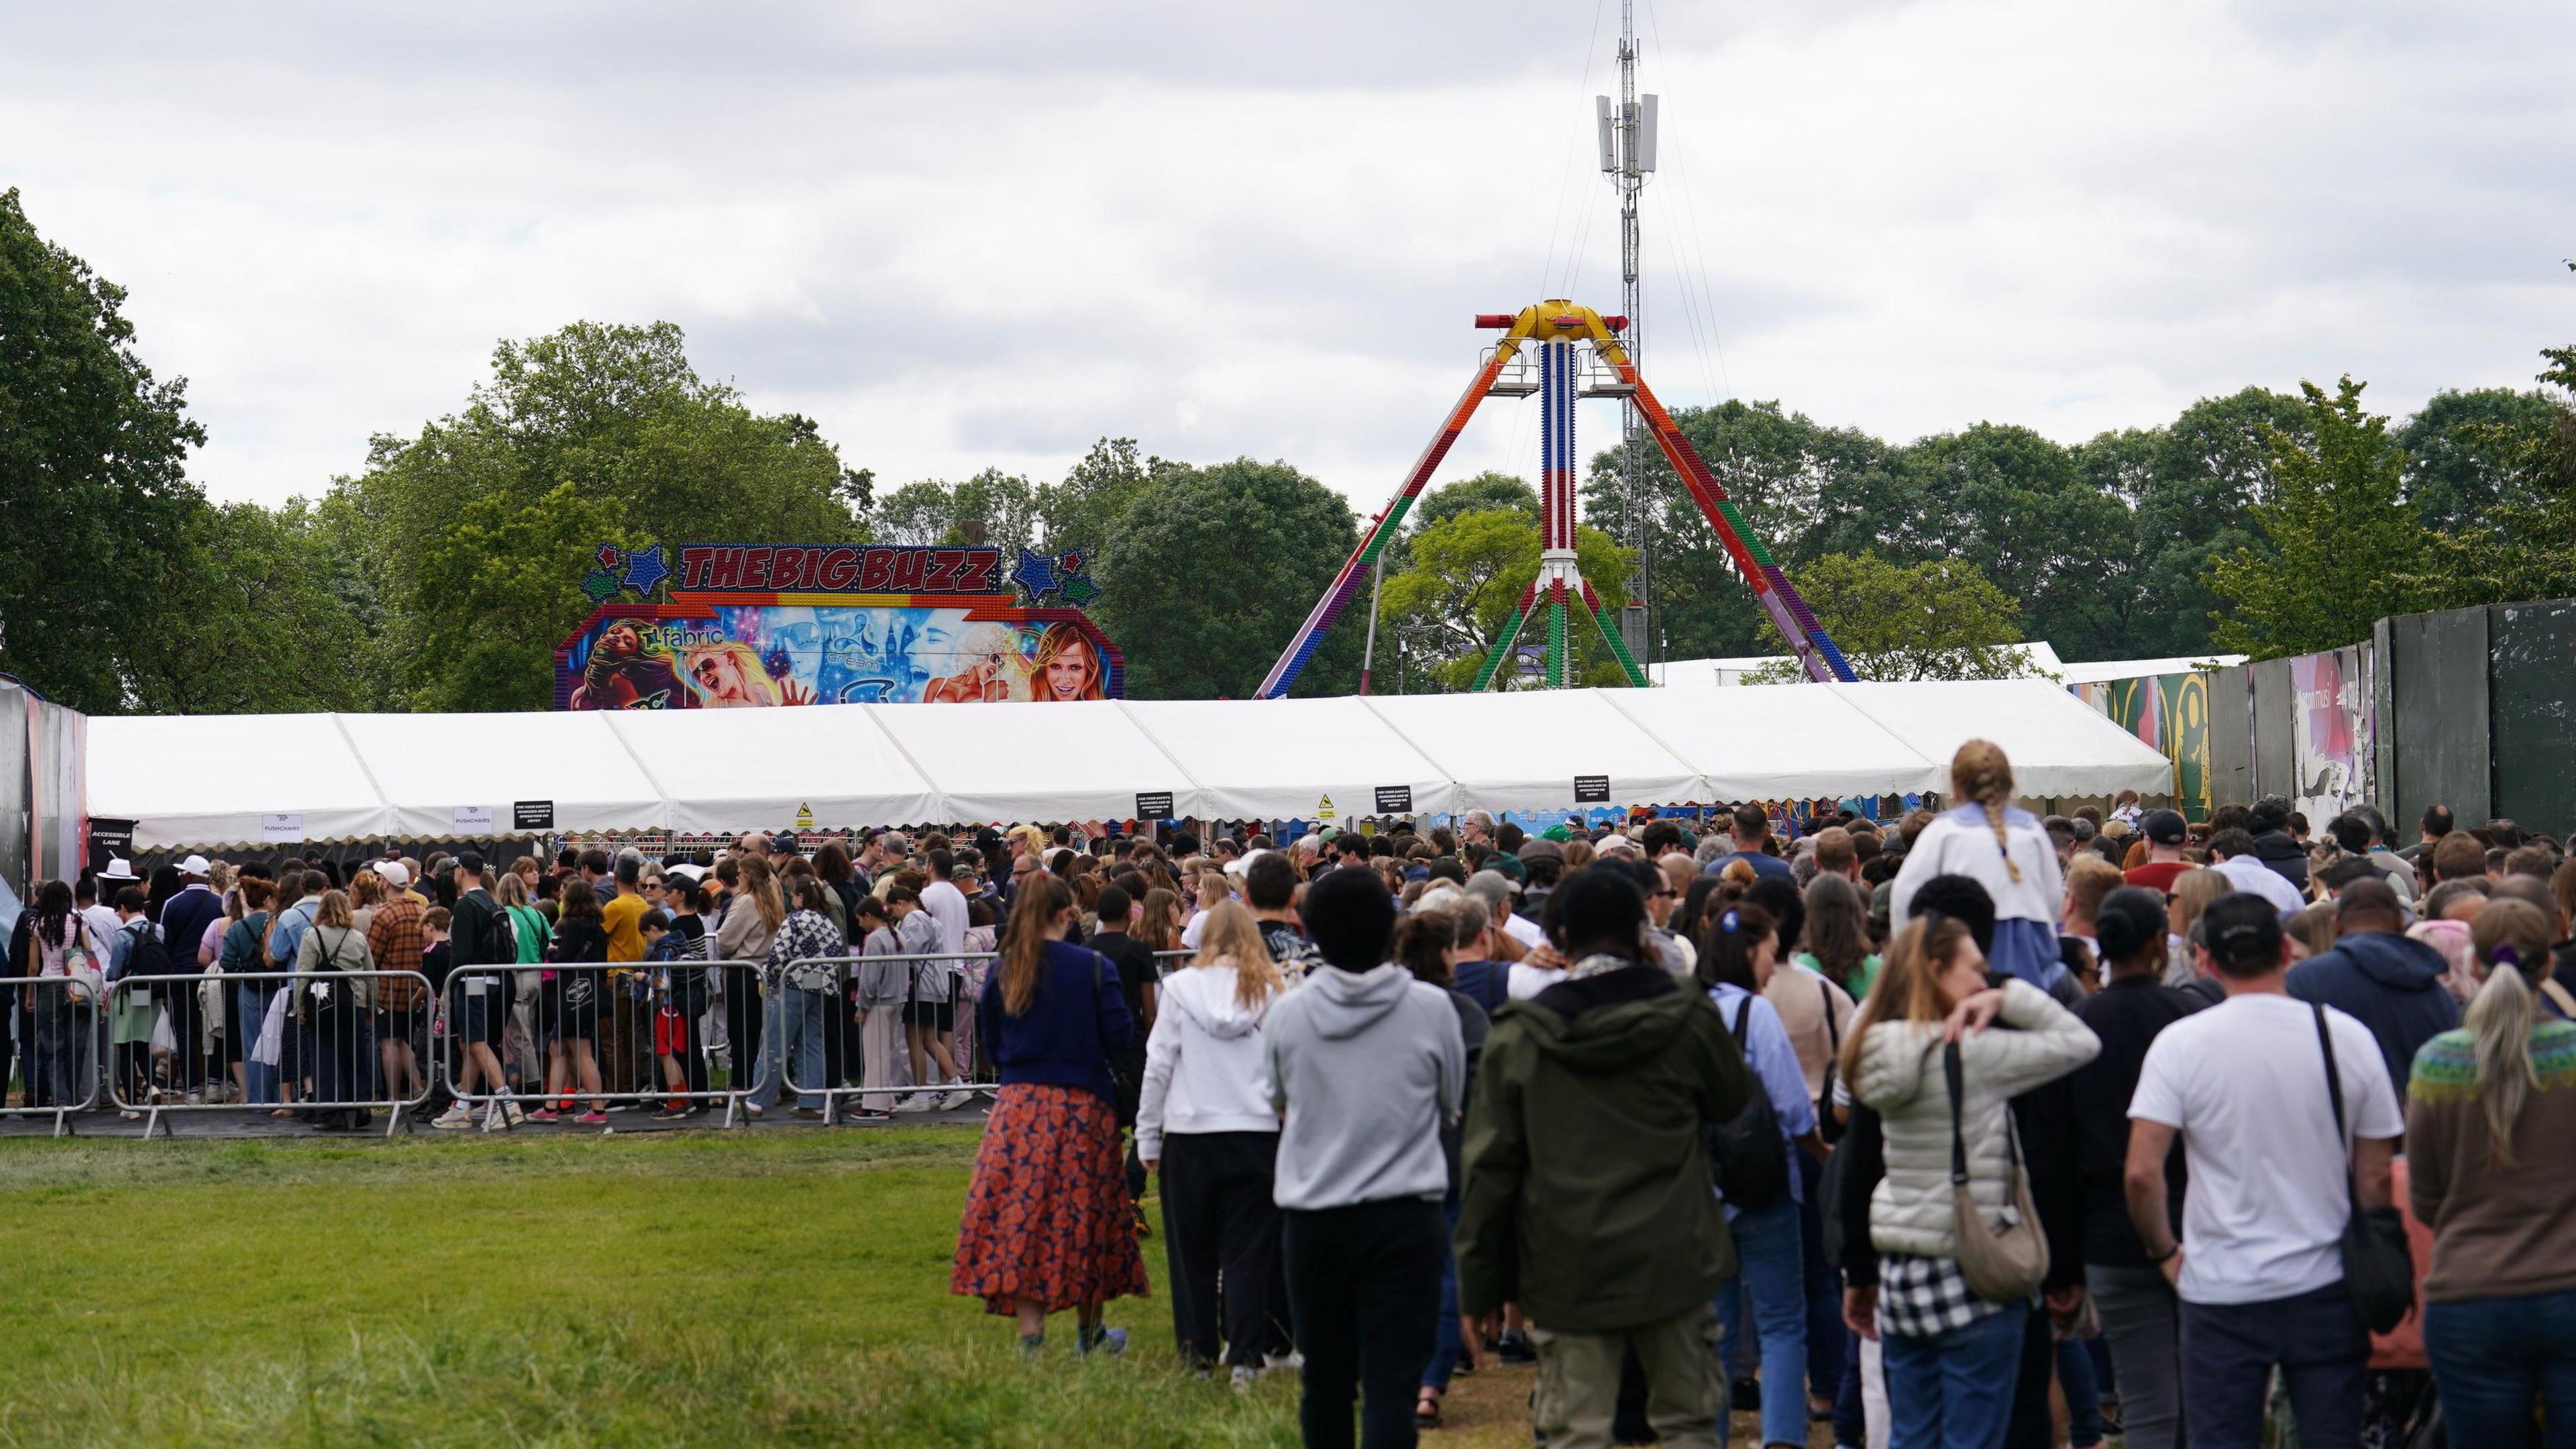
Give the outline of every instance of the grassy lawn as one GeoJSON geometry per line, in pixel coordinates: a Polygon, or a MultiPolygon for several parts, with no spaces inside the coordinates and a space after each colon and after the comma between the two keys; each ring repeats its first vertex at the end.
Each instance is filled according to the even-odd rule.
{"type": "MultiPolygon", "coordinates": [[[[1249,1400],[1180,1372],[1172,1357],[1160,1238],[1145,1245],[1157,1297],[1114,1304],[1110,1319],[1135,1337],[1126,1359],[1083,1363],[1070,1355],[1071,1319],[1057,1319],[1046,1359],[1023,1366],[1007,1324],[945,1290],[976,1130],[938,1127],[506,1139],[416,1136],[393,1143],[12,1141],[0,1145],[1,1444],[824,1444],[1067,1446],[1294,1445],[1295,1385],[1280,1375],[1249,1400]]],[[[1443,1449],[1525,1444],[1526,1376],[1490,1372],[1460,1383],[1443,1449]]]]}

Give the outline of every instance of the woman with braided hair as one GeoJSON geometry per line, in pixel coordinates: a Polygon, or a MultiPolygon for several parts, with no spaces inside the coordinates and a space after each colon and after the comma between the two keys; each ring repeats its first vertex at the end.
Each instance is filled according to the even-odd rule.
{"type": "Polygon", "coordinates": [[[1912,916],[1912,898],[1924,882],[1941,875],[1966,875],[1983,885],[1996,906],[1996,933],[1988,956],[1991,969],[2038,986],[2069,1006],[2082,998],[2082,988],[2060,962],[2056,926],[2064,905],[2062,872],[2055,848],[2037,817],[2011,805],[2014,783],[2010,764],[2002,749],[1991,741],[1972,739],[1960,746],[1951,764],[1952,808],[1927,825],[1906,854],[1891,891],[1891,921],[1900,932],[1912,916]]]}

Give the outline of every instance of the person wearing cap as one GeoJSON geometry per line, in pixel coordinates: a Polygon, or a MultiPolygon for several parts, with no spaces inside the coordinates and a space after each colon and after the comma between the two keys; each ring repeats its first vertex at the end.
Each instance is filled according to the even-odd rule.
{"type": "MultiPolygon", "coordinates": [[[[2082,1184],[2084,1272],[2118,1372],[2126,1449],[2170,1449],[2177,1441],[2181,1409],[2179,1304],[2162,1274],[2150,1263],[2128,1211],[2123,1184],[2129,1134],[2128,1110],[2146,1053],[2158,1033],[2202,1007],[2199,997],[2164,985],[2167,916],[2162,890],[2124,885],[2103,896],[2096,919],[2101,958],[2111,975],[2107,986],[2078,1005],[2077,1015],[2102,1043],[2101,1053],[2070,1079],[2082,1184]]],[[[2168,1154],[2168,1206],[2180,1209],[2186,1180],[2181,1156],[2168,1154]]]]}
{"type": "MultiPolygon", "coordinates": [[[[206,938],[211,927],[225,915],[222,899],[208,884],[213,865],[202,854],[191,854],[178,864],[183,887],[163,904],[159,920],[163,938],[171,946],[174,965],[183,972],[198,967],[198,944],[206,938]]],[[[203,1090],[202,1055],[197,1049],[201,1035],[199,998],[193,989],[168,994],[172,1031],[181,1048],[174,1057],[174,1089],[196,1100],[203,1090]]]]}
{"type": "Polygon", "coordinates": [[[2169,1024],[2150,1044],[2141,1065],[2124,1165],[2124,1196],[2147,1259],[2180,1297],[2185,1428],[2193,1449],[2252,1449],[2261,1442],[2272,1371],[2280,1368],[2305,1446],[2358,1445],[2371,1342],[2346,1286],[2340,1245],[2353,1210],[2390,1205],[2393,1155],[2405,1126],[2379,1044],[2364,1025],[2340,1011],[2295,1000],[2285,988],[2292,945],[2271,902],[2240,890],[2213,902],[2203,914],[2197,960],[2226,990],[2223,1003],[2169,1024]],[[2166,1164],[2178,1139],[2189,1170],[2179,1237],[2173,1219],[2166,1164]],[[2343,1100],[2338,1110],[2328,1095],[2328,1050],[2343,1100]]]}
{"type": "Polygon", "coordinates": [[[2184,849],[2188,839],[2188,824],[2180,813],[2170,809],[2159,809],[2142,816],[2138,827],[2147,844],[2147,861],[2124,872],[2124,881],[2128,885],[2170,894],[2175,878],[2194,867],[2185,857],[2184,849]]]}

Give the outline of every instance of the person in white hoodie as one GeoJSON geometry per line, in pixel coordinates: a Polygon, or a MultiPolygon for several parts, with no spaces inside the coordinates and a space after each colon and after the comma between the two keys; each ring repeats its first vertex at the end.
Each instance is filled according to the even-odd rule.
{"type": "Polygon", "coordinates": [[[1176,1344],[1185,1358],[1203,1371],[1224,1357],[1237,1388],[1247,1388],[1263,1362],[1263,1345],[1275,1336],[1269,1320],[1286,1316],[1286,1304],[1268,1301],[1279,1254],[1279,1212],[1272,1198],[1280,1121],[1270,1102],[1262,1027],[1273,1003],[1287,988],[1251,912],[1239,902],[1222,901],[1209,912],[1195,960],[1164,979],[1147,1051],[1136,1129],[1136,1151],[1148,1171],[1159,1169],[1176,1344]]]}
{"type": "Polygon", "coordinates": [[[2037,817],[2009,805],[2015,786],[2010,764],[2000,746],[1975,738],[1961,745],[1950,766],[1954,807],[1927,825],[1906,853],[1890,894],[1892,928],[1900,932],[1914,917],[1913,897],[1925,882],[1942,875],[1965,875],[1983,886],[1995,905],[1996,924],[1988,965],[1993,971],[2028,982],[2070,1007],[2082,999],[2082,989],[2060,961],[2057,926],[2064,907],[2062,870],[2054,846],[2037,817]]]}

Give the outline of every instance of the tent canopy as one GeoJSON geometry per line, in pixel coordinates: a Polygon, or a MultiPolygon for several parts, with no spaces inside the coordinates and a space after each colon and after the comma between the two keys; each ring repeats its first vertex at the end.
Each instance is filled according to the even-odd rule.
{"type": "Polygon", "coordinates": [[[99,818],[135,819],[137,849],[511,832],[518,804],[545,805],[546,830],[734,830],[968,822],[1132,819],[1167,805],[1175,817],[1317,820],[1328,797],[1339,821],[1374,814],[1430,814],[1889,795],[1944,790],[1948,758],[1967,737],[1993,738],[2011,756],[2022,795],[2051,799],[2169,791],[2172,766],[2163,756],[2055,685],[2026,680],[1705,690],[1611,690],[1290,700],[889,705],[676,712],[102,718],[90,721],[88,811],[99,818]]]}

